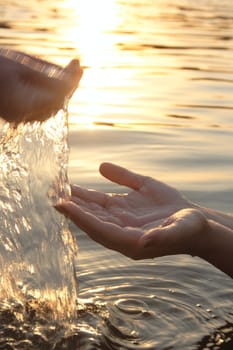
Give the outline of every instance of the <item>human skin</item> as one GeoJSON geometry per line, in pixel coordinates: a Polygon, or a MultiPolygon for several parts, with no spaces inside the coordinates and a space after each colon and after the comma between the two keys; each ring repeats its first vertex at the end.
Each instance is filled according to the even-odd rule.
{"type": "Polygon", "coordinates": [[[41,59],[21,52],[0,48],[0,117],[12,124],[17,125],[22,122],[24,123],[37,121],[41,122],[56,114],[58,110],[63,108],[67,100],[71,97],[79,82],[82,76],[82,69],[77,59],[73,60],[64,68],[41,59]]]}
{"type": "Polygon", "coordinates": [[[187,254],[201,257],[232,277],[233,277],[233,266],[232,262],[233,252],[233,216],[207,208],[203,208],[191,202],[175,189],[164,183],[147,176],[143,176],[111,163],[101,163],[100,168],[100,173],[109,180],[118,184],[129,187],[130,191],[125,194],[108,194],[83,188],[76,185],[72,186],[72,195],[69,201],[61,201],[54,207],[69,218],[82,230],[88,234],[90,238],[108,248],[119,252],[133,259],[145,259],[177,254],[187,254]]]}

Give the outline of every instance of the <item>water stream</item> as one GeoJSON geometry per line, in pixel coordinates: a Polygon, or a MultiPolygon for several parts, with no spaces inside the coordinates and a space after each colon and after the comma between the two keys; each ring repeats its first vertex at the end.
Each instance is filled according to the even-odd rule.
{"type": "Polygon", "coordinates": [[[74,271],[77,252],[77,244],[68,228],[66,220],[54,210],[53,205],[59,199],[69,195],[69,187],[67,175],[68,151],[67,135],[68,131],[66,111],[59,111],[57,115],[43,123],[21,124],[16,128],[12,128],[8,123],[3,126],[0,144],[0,162],[1,166],[0,181],[0,205],[1,209],[0,232],[0,261],[1,281],[0,292],[1,302],[12,301],[14,305],[19,303],[24,306],[29,305],[41,312],[46,311],[47,319],[50,314],[52,319],[69,319],[75,315],[77,294],[77,283],[74,271]],[[39,303],[40,307],[35,306],[39,303]]]}
{"type": "MultiPolygon", "coordinates": [[[[99,0],[29,0],[25,2],[0,0],[1,21],[0,26],[1,46],[23,51],[63,66],[74,57],[79,57],[85,70],[80,86],[69,102],[69,141],[70,149],[68,174],[71,183],[107,192],[126,191],[101,178],[98,173],[99,164],[104,161],[111,161],[143,174],[162,180],[182,191],[184,195],[198,204],[227,212],[233,213],[233,122],[232,118],[233,0],[173,0],[99,0]]],[[[233,280],[200,259],[183,256],[159,258],[151,261],[132,261],[96,244],[81,231],[72,226],[72,231],[77,237],[79,249],[76,267],[78,282],[78,317],[64,322],[61,315],[50,315],[45,308],[34,306],[31,295],[42,288],[43,282],[27,273],[24,283],[28,286],[27,291],[17,287],[18,295],[1,300],[0,317],[0,349],[41,350],[126,350],[130,349],[165,350],[233,350],[233,280]]],[[[50,207],[45,189],[51,189],[59,169],[48,170],[48,184],[38,186],[37,194],[40,199],[36,206],[30,202],[27,206],[38,221],[37,231],[57,221],[58,229],[68,224],[50,207]],[[41,208],[43,219],[38,219],[41,208]]],[[[33,158],[23,163],[37,164],[34,157],[40,157],[37,145],[41,145],[42,162],[33,169],[42,171],[42,164],[50,156],[54,165],[55,159],[48,151],[56,145],[47,138],[42,147],[42,139],[30,143],[16,134],[25,127],[20,127],[14,136],[22,141],[33,158]]],[[[13,252],[6,252],[5,245],[1,243],[5,258],[0,267],[10,266],[15,252],[19,262],[19,251],[13,246],[13,252]]],[[[22,194],[13,191],[14,185],[7,194],[11,201],[4,201],[5,188],[1,197],[2,201],[13,207],[22,194]]],[[[4,209],[10,226],[15,215],[11,209],[4,209]]],[[[42,233],[50,239],[50,245],[56,247],[54,233],[42,233]]],[[[15,288],[15,273],[20,265],[16,262],[10,283],[15,288]]],[[[52,279],[44,279],[49,289],[57,281],[54,274],[52,279]]],[[[41,259],[42,270],[36,271],[37,277],[46,272],[46,263],[41,259]]],[[[25,253],[26,263],[37,260],[25,253]]],[[[29,185],[26,175],[20,179],[25,181],[25,189],[29,185]]],[[[14,231],[13,242],[21,237],[14,231]]],[[[5,287],[5,294],[12,295],[10,289],[5,287]]],[[[5,129],[2,136],[8,137],[9,132],[5,129]]],[[[6,185],[6,170],[2,171],[3,176],[6,185]]],[[[69,287],[71,278],[69,274],[66,281],[69,287]]],[[[46,125],[55,125],[52,118],[46,125]]],[[[14,148],[18,143],[12,142],[10,146],[14,148]]],[[[8,156],[3,152],[5,159],[12,159],[8,156]]],[[[57,260],[49,256],[49,262],[57,260]]],[[[55,270],[60,271],[61,267],[57,265],[55,270]]],[[[35,172],[28,177],[34,178],[35,172]]]]}

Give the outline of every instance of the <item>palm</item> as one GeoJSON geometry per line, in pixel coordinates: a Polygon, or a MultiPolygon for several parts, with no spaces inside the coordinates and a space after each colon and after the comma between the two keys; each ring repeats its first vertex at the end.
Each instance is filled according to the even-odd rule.
{"type": "Polygon", "coordinates": [[[85,210],[93,214],[103,221],[114,223],[122,227],[128,226],[148,229],[150,225],[154,227],[155,223],[169,216],[175,212],[186,207],[192,206],[186,199],[182,197],[180,193],[165,184],[147,177],[132,173],[125,169],[109,164],[104,164],[101,169],[103,175],[111,180],[120,184],[125,185],[134,190],[127,194],[106,194],[91,190],[88,190],[75,186],[71,189],[73,194],[72,200],[79,205],[85,210]]]}
{"type": "Polygon", "coordinates": [[[101,192],[85,189],[78,186],[72,186],[72,196],[71,201],[59,204],[56,207],[59,211],[65,214],[79,227],[84,231],[93,239],[99,243],[111,249],[118,251],[127,256],[137,259],[148,258],[165,255],[193,251],[194,236],[202,230],[205,220],[202,214],[198,210],[193,209],[193,205],[174,189],[165,184],[147,177],[136,174],[118,166],[107,163],[103,163],[100,168],[102,175],[114,182],[128,187],[133,190],[127,194],[106,194],[101,192]]]}

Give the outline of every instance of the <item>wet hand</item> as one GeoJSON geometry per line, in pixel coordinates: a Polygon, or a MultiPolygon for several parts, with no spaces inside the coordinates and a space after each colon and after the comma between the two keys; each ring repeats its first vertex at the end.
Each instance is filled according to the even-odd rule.
{"type": "Polygon", "coordinates": [[[0,49],[0,116],[8,122],[16,124],[23,122],[43,121],[55,114],[59,109],[63,108],[66,100],[71,97],[74,91],[77,87],[82,75],[82,70],[78,60],[72,60],[68,66],[64,68],[32,56],[23,53],[5,49],[0,49]]]}
{"type": "Polygon", "coordinates": [[[108,248],[121,252],[121,253],[134,259],[143,259],[166,255],[184,253],[195,254],[195,237],[201,233],[206,222],[204,215],[199,211],[175,189],[163,183],[146,176],[139,175],[119,166],[109,163],[103,163],[100,167],[100,173],[108,179],[120,185],[129,187],[132,190],[126,194],[108,194],[75,186],[72,187],[72,196],[70,201],[61,203],[56,206],[57,209],[71,219],[78,227],[84,231],[94,240],[108,248]]]}

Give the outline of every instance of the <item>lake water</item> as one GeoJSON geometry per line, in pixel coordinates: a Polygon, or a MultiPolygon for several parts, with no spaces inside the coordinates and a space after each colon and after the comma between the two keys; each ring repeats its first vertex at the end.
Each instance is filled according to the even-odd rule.
{"type": "MultiPolygon", "coordinates": [[[[98,167],[102,161],[111,161],[167,182],[177,188],[190,198],[200,204],[229,212],[233,212],[233,101],[233,1],[197,0],[193,2],[186,0],[98,0],[31,0],[24,2],[0,0],[0,45],[34,54],[64,66],[72,57],[79,57],[85,69],[80,86],[69,103],[69,140],[70,146],[69,177],[71,182],[109,192],[120,190],[99,177],[98,167]]],[[[76,270],[79,285],[78,296],[78,318],[58,337],[52,328],[46,333],[43,325],[33,324],[33,349],[121,349],[182,350],[233,349],[233,283],[231,279],[202,260],[188,256],[166,257],[149,261],[135,262],[101,247],[87,238],[85,234],[71,226],[78,240],[79,250],[76,270]]],[[[22,334],[29,340],[26,331],[21,334],[18,328],[18,349],[31,349],[22,334]]],[[[3,330],[0,330],[3,342],[3,330]]]]}

